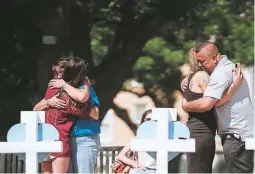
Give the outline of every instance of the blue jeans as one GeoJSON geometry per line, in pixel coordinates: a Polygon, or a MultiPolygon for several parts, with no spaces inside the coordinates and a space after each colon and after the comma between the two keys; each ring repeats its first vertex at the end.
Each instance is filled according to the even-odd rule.
{"type": "Polygon", "coordinates": [[[94,168],[100,148],[100,140],[99,135],[87,135],[89,136],[77,137],[72,137],[71,148],[71,156],[69,166],[68,173],[94,173],[94,168]]]}
{"type": "Polygon", "coordinates": [[[129,174],[156,174],[156,169],[149,168],[145,167],[146,168],[134,168],[130,170],[129,174]]]}

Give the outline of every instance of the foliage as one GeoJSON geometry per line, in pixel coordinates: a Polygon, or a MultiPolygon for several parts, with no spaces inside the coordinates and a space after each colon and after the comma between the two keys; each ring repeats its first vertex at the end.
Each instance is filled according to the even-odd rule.
{"type": "Polygon", "coordinates": [[[204,37],[215,37],[216,41],[220,47],[221,52],[225,54],[231,59],[236,62],[239,62],[247,66],[252,65],[254,60],[254,6],[253,1],[242,1],[236,0],[234,1],[218,0],[216,5],[211,5],[203,14],[205,17],[205,25],[203,33],[204,37]]]}
{"type": "MultiPolygon", "coordinates": [[[[178,89],[180,78],[179,66],[187,62],[188,53],[189,49],[196,45],[196,42],[210,39],[218,44],[220,51],[234,61],[249,66],[253,64],[254,58],[254,52],[253,48],[254,42],[253,38],[254,24],[254,20],[253,15],[254,7],[251,1],[243,2],[239,3],[243,5],[236,5],[237,1],[231,2],[230,1],[218,0],[215,4],[210,4],[206,10],[202,11],[197,11],[197,16],[203,15],[199,17],[199,24],[195,27],[201,27],[200,31],[196,31],[197,36],[194,38],[190,33],[192,29],[186,27],[191,27],[192,21],[182,21],[180,26],[176,25],[174,30],[173,29],[173,25],[169,24],[165,27],[165,31],[174,31],[174,35],[165,33],[164,37],[156,37],[148,41],[143,50],[145,55],[138,59],[133,69],[135,79],[144,83],[146,89],[150,89],[157,85],[165,92],[166,96],[170,97],[169,100],[173,100],[171,93],[176,89],[178,89]],[[168,40],[175,38],[177,41],[168,40]]],[[[168,101],[168,105],[172,102],[168,101]]]]}
{"type": "Polygon", "coordinates": [[[158,37],[156,37],[148,41],[143,50],[144,52],[144,56],[140,57],[137,61],[133,68],[133,72],[134,78],[138,81],[143,83],[146,90],[153,93],[159,98],[159,102],[161,106],[166,106],[172,105],[174,100],[172,94],[175,90],[179,88],[179,84],[181,76],[179,69],[179,66],[183,64],[183,60],[185,57],[185,53],[181,50],[174,50],[170,48],[166,41],[158,37]],[[163,94],[157,94],[158,88],[162,90],[163,94]],[[166,99],[167,100],[163,100],[162,97],[166,99]],[[161,97],[158,95],[164,95],[161,97]]]}
{"type": "Polygon", "coordinates": [[[159,106],[171,106],[174,100],[172,94],[178,88],[181,77],[179,66],[188,62],[187,53],[199,41],[210,39],[215,39],[216,43],[220,46],[220,50],[234,60],[248,66],[253,63],[253,32],[254,18],[253,13],[254,5],[252,0],[210,0],[206,1],[198,0],[118,0],[103,1],[101,0],[77,1],[60,0],[54,1],[47,0],[41,1],[35,1],[29,0],[19,1],[1,0],[3,24],[0,33],[1,38],[0,43],[2,50],[0,54],[1,58],[0,71],[1,82],[0,91],[0,98],[5,99],[0,102],[0,116],[14,115],[9,123],[0,127],[5,130],[13,121],[18,120],[20,110],[31,110],[33,104],[30,99],[32,93],[37,93],[41,99],[49,77],[48,70],[53,60],[63,55],[71,54],[85,58],[91,62],[90,67],[95,67],[91,72],[97,82],[96,88],[101,101],[101,110],[103,115],[112,105],[112,99],[121,88],[125,80],[132,79],[144,83],[146,94],[151,95],[159,106]],[[56,45],[42,45],[42,35],[54,35],[58,39],[56,45]]]}

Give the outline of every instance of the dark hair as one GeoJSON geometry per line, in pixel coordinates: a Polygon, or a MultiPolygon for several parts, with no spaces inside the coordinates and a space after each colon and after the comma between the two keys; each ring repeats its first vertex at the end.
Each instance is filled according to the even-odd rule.
{"type": "Polygon", "coordinates": [[[200,43],[194,48],[195,53],[199,53],[203,48],[210,44],[214,45],[216,48],[218,53],[218,48],[216,44],[212,42],[208,41],[205,41],[200,43]]]}
{"type": "Polygon", "coordinates": [[[52,63],[52,67],[56,66],[60,66],[61,68],[65,68],[67,64],[67,62],[71,59],[69,58],[61,58],[57,60],[56,60],[52,63]]]}
{"type": "Polygon", "coordinates": [[[87,66],[88,65],[85,60],[83,60],[77,57],[72,57],[74,58],[70,58],[66,65],[65,69],[63,73],[63,79],[68,83],[74,87],[76,87],[76,88],[83,84],[86,76],[87,66]]]}
{"type": "Polygon", "coordinates": [[[141,119],[141,123],[139,124],[141,124],[146,121],[144,120],[145,118],[148,114],[152,113],[152,109],[148,109],[150,110],[146,110],[143,114],[141,119]]]}
{"type": "Polygon", "coordinates": [[[61,58],[57,60],[55,60],[52,64],[52,70],[53,76],[59,73],[57,72],[56,67],[59,67],[63,72],[65,68],[66,67],[68,62],[70,59],[68,58],[61,58]]]}

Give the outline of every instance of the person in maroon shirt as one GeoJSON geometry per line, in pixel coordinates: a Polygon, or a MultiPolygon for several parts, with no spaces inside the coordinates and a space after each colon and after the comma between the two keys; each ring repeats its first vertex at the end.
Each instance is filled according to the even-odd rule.
{"type": "MultiPolygon", "coordinates": [[[[42,168],[44,172],[62,173],[66,173],[69,161],[70,149],[70,141],[69,143],[70,138],[69,134],[73,125],[76,120],[77,116],[84,118],[91,114],[91,105],[89,102],[81,103],[76,102],[72,99],[70,97],[64,90],[60,89],[52,89],[48,86],[44,100],[40,102],[43,106],[43,101],[48,106],[52,105],[51,100],[50,99],[55,97],[58,102],[54,102],[57,108],[52,107],[48,107],[46,111],[46,123],[52,124],[58,131],[60,140],[63,142],[63,152],[57,153],[51,153],[48,159],[42,162],[42,168]]],[[[83,60],[78,58],[73,58],[60,61],[62,65],[57,68],[62,68],[63,72],[62,74],[58,72],[58,73],[68,84],[65,85],[70,85],[76,88],[84,84],[84,80],[86,77],[86,70],[87,66],[83,60]]],[[[40,110],[40,104],[37,104],[33,110],[40,110]]]]}

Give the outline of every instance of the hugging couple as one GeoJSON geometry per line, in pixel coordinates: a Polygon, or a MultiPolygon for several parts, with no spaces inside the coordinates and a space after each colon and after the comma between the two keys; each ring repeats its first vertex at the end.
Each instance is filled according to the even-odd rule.
{"type": "Polygon", "coordinates": [[[190,51],[190,74],[182,81],[181,86],[184,92],[184,97],[182,107],[189,114],[189,118],[187,124],[191,134],[191,138],[196,140],[196,153],[187,153],[187,168],[189,173],[212,173],[212,165],[215,153],[215,136],[216,132],[220,136],[223,148],[224,156],[229,172],[234,173],[253,173],[253,160],[254,150],[245,150],[245,138],[253,138],[254,122],[254,109],[252,104],[247,81],[243,76],[240,65],[239,64],[235,64],[228,59],[226,55],[222,55],[219,51],[217,46],[213,43],[206,41],[198,45],[190,51]]]}
{"type": "Polygon", "coordinates": [[[38,111],[45,111],[46,118],[46,122],[54,126],[58,131],[60,139],[63,144],[63,152],[57,153],[52,153],[45,159],[41,163],[43,173],[94,173],[94,166],[96,161],[100,146],[99,133],[100,135],[99,112],[99,100],[86,74],[88,64],[86,61],[76,57],[71,57],[69,58],[62,58],[54,62],[52,66],[53,78],[48,85],[45,96],[40,102],[35,105],[33,110],[38,111]]]}

